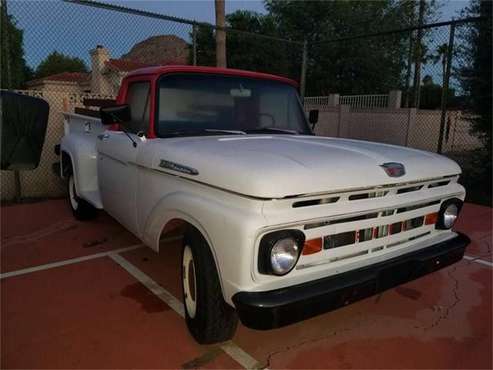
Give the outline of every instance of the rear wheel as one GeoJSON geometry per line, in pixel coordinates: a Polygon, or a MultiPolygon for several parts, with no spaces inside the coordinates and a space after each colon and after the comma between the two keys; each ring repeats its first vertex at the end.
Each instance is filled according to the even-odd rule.
{"type": "Polygon", "coordinates": [[[94,218],[97,214],[97,209],[90,204],[86,201],[77,196],[77,193],[73,174],[70,174],[68,180],[68,197],[69,203],[75,218],[79,220],[88,220],[94,218]]]}
{"type": "Polygon", "coordinates": [[[215,262],[208,244],[197,229],[191,228],[185,234],[182,257],[182,278],[183,296],[187,326],[195,340],[201,344],[210,344],[225,341],[231,339],[235,332],[238,320],[235,309],[224,301],[215,262]]]}

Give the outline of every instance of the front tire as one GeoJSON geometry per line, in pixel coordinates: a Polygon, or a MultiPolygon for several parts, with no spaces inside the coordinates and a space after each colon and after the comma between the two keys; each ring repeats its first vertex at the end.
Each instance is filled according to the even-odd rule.
{"type": "Polygon", "coordinates": [[[238,319],[235,309],[224,301],[215,262],[208,244],[198,230],[191,228],[185,233],[182,255],[182,278],[183,298],[185,310],[185,316],[188,329],[197,342],[201,344],[209,344],[226,341],[232,338],[236,330],[238,319]]]}
{"type": "Polygon", "coordinates": [[[76,189],[75,182],[73,174],[70,174],[68,180],[68,196],[69,204],[72,210],[74,217],[79,220],[86,220],[93,219],[97,214],[97,209],[90,204],[86,201],[78,197],[76,189]]]}

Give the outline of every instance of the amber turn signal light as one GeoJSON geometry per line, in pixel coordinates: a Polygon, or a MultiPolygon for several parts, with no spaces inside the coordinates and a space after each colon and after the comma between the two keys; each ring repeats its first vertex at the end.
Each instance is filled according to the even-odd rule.
{"type": "Polygon", "coordinates": [[[437,223],[438,217],[438,213],[430,213],[432,214],[427,214],[425,217],[425,224],[428,225],[432,225],[437,223]]]}
{"type": "Polygon", "coordinates": [[[323,246],[323,238],[316,238],[318,239],[314,239],[305,241],[302,253],[302,255],[308,255],[316,253],[321,251],[323,246]]]}

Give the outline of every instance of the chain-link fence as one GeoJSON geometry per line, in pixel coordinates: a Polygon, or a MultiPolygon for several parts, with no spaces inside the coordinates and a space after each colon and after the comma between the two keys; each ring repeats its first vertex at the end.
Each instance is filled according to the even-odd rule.
{"type": "Polygon", "coordinates": [[[84,98],[115,98],[123,76],[135,69],[151,65],[178,64],[214,66],[216,62],[215,47],[215,32],[226,32],[227,68],[245,69],[282,75],[300,82],[301,95],[306,95],[305,109],[321,109],[320,119],[316,129],[318,134],[393,143],[446,154],[458,160],[462,166],[467,166],[470,153],[483,148],[485,143],[474,128],[475,113],[470,109],[465,71],[475,62],[468,59],[467,46],[478,24],[477,18],[384,32],[356,35],[316,42],[288,39],[274,30],[260,34],[230,28],[218,29],[210,24],[112,5],[84,0],[46,2],[2,0],[2,36],[2,50],[18,48],[21,39],[20,58],[9,67],[8,84],[5,78],[6,65],[2,63],[2,88],[15,89],[25,94],[43,97],[50,105],[50,117],[40,166],[37,170],[20,172],[20,190],[13,172],[1,171],[1,200],[12,199],[18,193],[23,197],[52,197],[64,194],[64,185],[52,174],[51,164],[58,160],[52,149],[63,134],[63,112],[74,112],[75,108],[84,106],[84,98]]]}
{"type": "MultiPolygon", "coordinates": [[[[321,110],[317,133],[324,135],[368,140],[407,146],[444,154],[459,162],[463,170],[462,180],[472,192],[470,199],[485,203],[491,203],[491,155],[487,137],[477,129],[478,114],[472,104],[477,97],[469,84],[476,79],[487,79],[488,74],[476,75],[478,61],[475,55],[479,40],[491,40],[491,27],[479,35],[481,23],[484,19],[470,18],[372,34],[357,35],[311,44],[309,50],[307,77],[307,97],[305,101],[306,110],[317,108],[321,110]],[[482,158],[480,166],[476,158],[482,158]]],[[[491,100],[483,102],[491,110],[491,100]]],[[[486,68],[491,69],[491,62],[486,68]]]]}
{"type": "MultiPolygon", "coordinates": [[[[1,4],[2,18],[2,33],[10,37],[2,37],[2,50],[18,48],[21,54],[18,60],[24,63],[24,68],[19,70],[19,63],[2,63],[2,87],[24,94],[43,98],[50,104],[50,116],[40,166],[32,171],[1,171],[1,197],[3,201],[17,198],[56,197],[64,194],[65,186],[52,171],[52,164],[59,160],[53,149],[63,135],[63,112],[71,112],[84,106],[84,98],[115,98],[123,77],[133,70],[152,65],[191,65],[216,66],[215,34],[219,29],[210,24],[114,5],[82,0],[40,2],[32,1],[9,1],[3,0],[1,4]]],[[[226,33],[228,67],[266,72],[286,76],[296,80],[300,79],[303,43],[284,39],[276,35],[259,34],[228,28],[219,30],[226,33]]]]}

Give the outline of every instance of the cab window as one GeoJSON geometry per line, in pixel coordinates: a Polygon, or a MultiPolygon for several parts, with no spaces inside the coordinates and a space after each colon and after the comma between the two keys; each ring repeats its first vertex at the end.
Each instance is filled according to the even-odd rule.
{"type": "Polygon", "coordinates": [[[127,95],[127,103],[130,107],[131,115],[131,121],[124,126],[130,132],[135,134],[147,132],[149,126],[150,84],[149,82],[134,82],[129,85],[127,95]]]}

